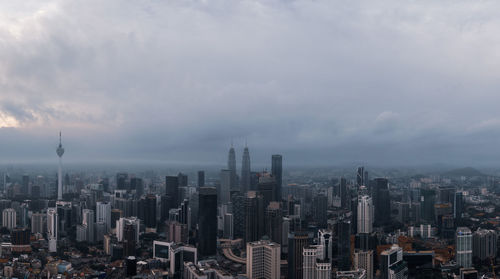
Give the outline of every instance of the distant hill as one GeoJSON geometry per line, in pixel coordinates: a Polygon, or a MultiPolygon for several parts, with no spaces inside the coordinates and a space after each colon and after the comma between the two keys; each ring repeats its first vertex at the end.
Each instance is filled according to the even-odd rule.
{"type": "Polygon", "coordinates": [[[460,168],[451,170],[443,173],[443,175],[448,176],[461,176],[470,177],[481,176],[485,176],[487,175],[474,168],[470,167],[466,167],[464,168],[460,168]]]}

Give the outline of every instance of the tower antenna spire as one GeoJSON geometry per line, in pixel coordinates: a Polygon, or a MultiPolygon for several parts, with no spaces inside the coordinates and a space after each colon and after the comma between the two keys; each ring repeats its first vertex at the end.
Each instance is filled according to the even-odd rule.
{"type": "Polygon", "coordinates": [[[62,139],[61,141],[62,136],[62,132],[60,131],[59,137],[60,141],[60,145],[62,145],[62,139]]]}

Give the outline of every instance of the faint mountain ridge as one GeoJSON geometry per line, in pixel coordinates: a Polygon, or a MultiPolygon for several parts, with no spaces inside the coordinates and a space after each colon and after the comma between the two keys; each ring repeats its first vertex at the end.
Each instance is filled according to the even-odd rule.
{"type": "Polygon", "coordinates": [[[487,174],[485,174],[478,170],[472,167],[463,167],[465,168],[460,168],[447,171],[442,173],[442,175],[447,176],[459,176],[472,177],[483,176],[487,176],[487,174]]]}

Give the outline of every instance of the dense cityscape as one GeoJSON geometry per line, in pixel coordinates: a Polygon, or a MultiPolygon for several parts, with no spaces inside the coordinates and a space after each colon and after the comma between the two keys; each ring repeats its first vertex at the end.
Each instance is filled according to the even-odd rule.
{"type": "Polygon", "coordinates": [[[157,279],[500,279],[500,0],[401,1],[327,0],[13,0],[0,2],[0,278],[29,279],[113,278],[157,279]]]}
{"type": "Polygon", "coordinates": [[[278,154],[270,155],[269,170],[258,171],[252,170],[249,147],[244,146],[239,172],[235,147],[230,147],[226,169],[207,171],[202,170],[163,175],[161,171],[148,170],[138,173],[95,171],[64,171],[63,156],[65,151],[61,139],[56,151],[59,161],[58,170],[26,172],[22,167],[4,167],[0,205],[2,213],[1,273],[6,278],[214,278],[289,278],[293,279],[332,278],[352,279],[431,278],[494,278],[499,253],[498,238],[500,230],[500,179],[471,168],[465,168],[427,175],[413,174],[391,170],[379,177],[361,166],[336,177],[327,170],[297,169],[290,171],[283,167],[284,157],[278,154]]]}

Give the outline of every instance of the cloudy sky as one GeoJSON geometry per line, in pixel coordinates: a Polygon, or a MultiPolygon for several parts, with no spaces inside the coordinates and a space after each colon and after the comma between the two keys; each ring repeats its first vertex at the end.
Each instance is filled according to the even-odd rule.
{"type": "Polygon", "coordinates": [[[500,3],[496,1],[429,0],[417,1],[384,0],[376,1],[302,0],[202,0],[170,1],[64,0],[34,1],[0,1],[0,162],[54,160],[58,131],[62,129],[67,161],[118,160],[150,160],[191,163],[224,163],[232,139],[239,158],[246,138],[254,163],[267,164],[271,153],[282,153],[288,164],[320,165],[363,162],[370,165],[443,163],[500,165],[500,3]]]}

